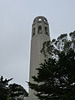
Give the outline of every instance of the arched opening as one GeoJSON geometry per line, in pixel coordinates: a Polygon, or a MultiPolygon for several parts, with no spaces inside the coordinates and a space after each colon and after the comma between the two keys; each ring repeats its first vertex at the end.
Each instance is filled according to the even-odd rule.
{"type": "Polygon", "coordinates": [[[45,34],[49,36],[48,31],[48,27],[45,27],[45,34]]]}
{"type": "Polygon", "coordinates": [[[38,21],[42,21],[41,17],[39,20],[38,18],[38,21]]]}
{"type": "Polygon", "coordinates": [[[35,34],[35,28],[33,28],[33,32],[32,36],[36,35],[35,34]]]}
{"type": "Polygon", "coordinates": [[[42,34],[42,26],[38,26],[38,33],[41,34],[42,34]]]}
{"type": "Polygon", "coordinates": [[[44,18],[44,22],[47,22],[46,18],[45,20],[44,18]]]}

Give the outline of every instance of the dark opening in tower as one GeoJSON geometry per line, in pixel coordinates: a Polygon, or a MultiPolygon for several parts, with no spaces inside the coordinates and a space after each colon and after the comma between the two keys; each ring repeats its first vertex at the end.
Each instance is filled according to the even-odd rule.
{"type": "Polygon", "coordinates": [[[46,26],[45,28],[45,34],[49,36],[48,32],[48,28],[46,26]]]}
{"type": "Polygon", "coordinates": [[[34,26],[32,36],[36,35],[35,34],[35,28],[34,26]]]}
{"type": "Polygon", "coordinates": [[[42,26],[38,26],[38,33],[41,34],[42,34],[42,26]]]}

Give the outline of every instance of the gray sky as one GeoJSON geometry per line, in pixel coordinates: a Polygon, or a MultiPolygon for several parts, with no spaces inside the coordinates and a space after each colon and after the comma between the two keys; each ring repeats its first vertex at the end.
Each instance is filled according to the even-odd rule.
{"type": "Polygon", "coordinates": [[[28,81],[29,74],[30,56],[30,49],[31,35],[33,19],[38,16],[45,16],[49,22],[50,32],[51,39],[58,37],[60,34],[65,33],[69,33],[75,30],[75,0],[0,0],[0,77],[2,74],[5,78],[9,78],[13,77],[14,78],[12,82],[12,83],[15,82],[22,85],[28,92],[27,82],[26,84],[25,81],[28,81]]]}

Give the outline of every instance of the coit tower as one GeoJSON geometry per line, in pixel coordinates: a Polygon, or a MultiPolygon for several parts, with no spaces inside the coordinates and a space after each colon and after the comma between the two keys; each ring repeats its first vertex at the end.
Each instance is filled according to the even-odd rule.
{"type": "MultiPolygon", "coordinates": [[[[34,83],[33,78],[32,80],[32,76],[35,76],[33,75],[37,76],[37,72],[36,68],[40,67],[40,64],[44,62],[44,59],[46,59],[42,53],[40,52],[43,46],[43,43],[47,41],[50,41],[49,30],[49,26],[48,22],[46,18],[42,16],[39,16],[35,18],[32,25],[32,32],[31,45],[31,49],[30,64],[30,73],[29,82],[34,83]]],[[[29,89],[29,96],[27,100],[38,100],[36,96],[34,95],[35,91],[31,89],[29,89]]]]}

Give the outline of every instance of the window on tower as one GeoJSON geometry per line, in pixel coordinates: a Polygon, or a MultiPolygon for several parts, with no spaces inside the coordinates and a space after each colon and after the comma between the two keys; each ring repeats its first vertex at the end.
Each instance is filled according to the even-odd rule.
{"type": "Polygon", "coordinates": [[[42,34],[42,26],[38,26],[38,33],[41,34],[42,34]]]}
{"type": "Polygon", "coordinates": [[[45,20],[44,18],[44,22],[47,22],[46,18],[45,20]]]}
{"type": "Polygon", "coordinates": [[[38,21],[42,21],[42,19],[38,19],[38,21]]]}
{"type": "Polygon", "coordinates": [[[48,28],[46,26],[45,28],[45,34],[49,36],[48,32],[48,28]]]}
{"type": "Polygon", "coordinates": [[[33,28],[33,32],[32,36],[36,35],[35,34],[35,28],[33,28]]]}

